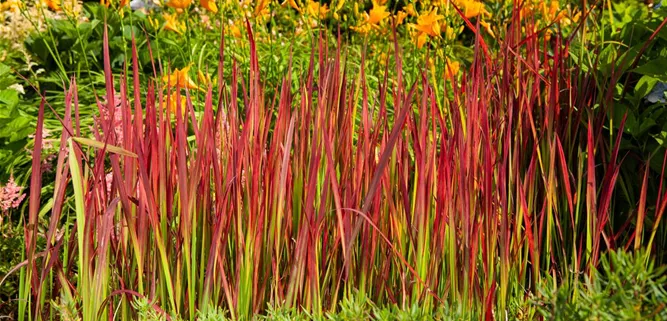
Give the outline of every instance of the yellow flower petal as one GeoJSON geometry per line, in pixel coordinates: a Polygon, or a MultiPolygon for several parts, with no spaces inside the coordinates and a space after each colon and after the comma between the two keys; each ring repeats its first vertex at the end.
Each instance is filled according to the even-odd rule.
{"type": "Polygon", "coordinates": [[[420,33],[418,37],[417,38],[417,47],[421,49],[428,39],[428,35],[425,33],[420,33]]]}
{"type": "Polygon", "coordinates": [[[485,21],[480,21],[480,24],[489,34],[490,35],[494,38],[495,38],[495,35],[491,27],[490,23],[489,23],[485,21]]]}

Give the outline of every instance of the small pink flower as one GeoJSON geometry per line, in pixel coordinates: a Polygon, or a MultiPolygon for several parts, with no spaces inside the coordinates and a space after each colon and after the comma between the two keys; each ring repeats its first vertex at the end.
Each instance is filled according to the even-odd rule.
{"type": "Polygon", "coordinates": [[[17,208],[20,204],[26,197],[25,193],[21,193],[23,187],[16,184],[13,177],[11,177],[5,186],[0,186],[0,208],[4,213],[11,209],[17,208]]]}
{"type": "Polygon", "coordinates": [[[111,194],[113,179],[113,173],[111,172],[109,173],[107,173],[105,177],[106,184],[107,194],[111,194]]]}
{"type": "MultiPolygon", "coordinates": [[[[48,138],[49,136],[50,138],[51,134],[49,130],[45,128],[43,128],[41,136],[42,136],[41,146],[42,150],[42,151],[49,150],[54,148],[53,144],[53,140],[48,138]]],[[[32,155],[32,148],[28,148],[26,147],[27,150],[30,155],[32,155]]],[[[27,136],[31,139],[34,139],[36,135],[32,134],[27,136]]]]}
{"type": "MultiPolygon", "coordinates": [[[[114,115],[111,125],[113,128],[115,136],[115,141],[111,143],[115,145],[120,145],[123,140],[123,126],[122,119],[123,115],[122,102],[122,97],[117,94],[114,97],[114,115]]],[[[110,111],[106,108],[106,104],[101,107],[102,112],[99,117],[93,117],[95,124],[100,131],[103,128],[102,123],[110,121],[110,111]]]]}

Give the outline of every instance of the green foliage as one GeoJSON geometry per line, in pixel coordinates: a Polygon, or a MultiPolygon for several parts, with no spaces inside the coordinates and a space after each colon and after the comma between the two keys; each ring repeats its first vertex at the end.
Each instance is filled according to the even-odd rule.
{"type": "Polygon", "coordinates": [[[306,321],[316,319],[304,311],[300,311],[295,308],[290,308],[286,306],[282,305],[279,306],[269,305],[265,313],[254,318],[259,321],[306,321]]]}
{"type": "Polygon", "coordinates": [[[145,298],[138,298],[140,299],[133,300],[131,304],[136,313],[138,321],[163,321],[167,318],[161,314],[153,307],[154,303],[145,298]]]}
{"type": "Polygon", "coordinates": [[[539,286],[537,294],[532,298],[532,303],[536,308],[539,314],[547,320],[579,321],[590,320],[667,320],[667,314],[667,291],[664,287],[667,281],[666,266],[656,267],[652,259],[647,260],[645,252],[631,253],[620,251],[611,251],[601,261],[601,270],[596,272],[592,277],[585,276],[583,281],[577,278],[571,280],[567,279],[558,285],[556,280],[548,279],[539,286]]]}
{"type": "Polygon", "coordinates": [[[2,222],[2,218],[0,215],[0,257],[3,258],[0,262],[0,316],[16,317],[16,293],[19,281],[16,273],[10,274],[8,273],[21,262],[21,255],[23,244],[23,232],[21,226],[17,224],[11,224],[7,222],[2,222]]]}
{"type": "MultiPolygon", "coordinates": [[[[6,182],[10,175],[15,171],[18,176],[22,176],[25,172],[25,165],[27,165],[30,159],[26,152],[25,147],[28,143],[29,135],[34,133],[34,129],[30,122],[35,118],[26,112],[22,105],[23,87],[17,80],[10,66],[0,63],[0,182],[6,182]]],[[[17,181],[22,182],[21,177],[18,177],[17,181]]]]}
{"type": "MultiPolygon", "coordinates": [[[[666,182],[662,174],[664,156],[667,149],[667,103],[665,99],[665,86],[667,79],[667,28],[658,29],[667,16],[667,10],[664,6],[652,11],[641,2],[621,1],[613,3],[611,13],[607,7],[601,12],[594,12],[596,26],[581,36],[581,41],[574,41],[570,51],[573,59],[583,70],[592,71],[594,78],[589,85],[596,87],[597,95],[611,98],[604,103],[594,106],[607,114],[608,118],[604,126],[611,136],[605,145],[611,147],[620,134],[620,153],[624,158],[619,171],[618,182],[620,191],[614,199],[613,209],[614,213],[631,213],[640,200],[641,181],[636,180],[637,173],[642,173],[647,165],[649,170],[646,200],[647,208],[654,209],[659,208],[659,186],[666,182]],[[625,122],[622,133],[620,130],[621,121],[625,116],[625,122]]],[[[613,228],[622,229],[627,220],[623,215],[614,215],[610,218],[613,228]]],[[[661,226],[655,235],[662,245],[667,239],[667,229],[661,226]]],[[[629,240],[630,234],[625,234],[615,241],[622,245],[629,240]]],[[[662,263],[666,263],[664,250],[658,248],[659,254],[657,259],[662,263]]],[[[648,232],[636,236],[643,240],[648,238],[648,232]]],[[[654,222],[655,217],[650,216],[645,219],[650,223],[654,222]]]]}

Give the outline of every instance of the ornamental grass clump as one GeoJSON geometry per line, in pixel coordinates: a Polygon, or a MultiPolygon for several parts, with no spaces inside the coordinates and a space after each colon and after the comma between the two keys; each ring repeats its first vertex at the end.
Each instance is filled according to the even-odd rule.
{"type": "MultiPolygon", "coordinates": [[[[369,88],[364,63],[357,69],[347,66],[340,39],[333,48],[321,38],[312,51],[309,67],[304,75],[286,74],[272,97],[267,97],[250,24],[246,23],[250,61],[249,71],[225,59],[222,39],[216,81],[197,84],[198,90],[167,85],[158,77],[140,75],[134,41],[127,74],[112,74],[107,44],[104,48],[105,97],[96,104],[100,114],[90,136],[81,135],[77,80],[72,79],[66,93],[54,189],[49,195],[32,192],[25,231],[26,261],[21,270],[20,320],[50,319],[58,307],[73,307],[82,320],[112,319],[131,320],[142,314],[157,318],[194,320],[201,316],[247,320],[278,307],[305,311],[316,319],[344,310],[340,318],[376,318],[373,307],[392,306],[426,315],[452,304],[468,315],[487,320],[514,318],[512,307],[529,296],[546,275],[577,281],[580,274],[595,278],[602,254],[639,239],[637,249],[646,247],[645,256],[664,239],[655,237],[667,200],[664,193],[654,208],[641,199],[634,225],[611,225],[620,162],[619,144],[625,117],[608,113],[616,79],[599,88],[592,74],[569,60],[571,39],[552,34],[548,42],[541,33],[524,36],[520,30],[533,30],[532,24],[516,15],[498,49],[490,50],[474,24],[465,20],[476,35],[473,62],[456,75],[450,72],[429,77],[425,70],[415,82],[405,80],[401,49],[395,40],[392,67],[386,66],[378,88],[369,88]],[[611,122],[620,123],[618,133],[604,129],[611,122]],[[225,68],[231,68],[231,77],[223,77],[225,68]],[[292,89],[293,76],[298,78],[296,91],[292,89]]],[[[34,159],[30,191],[41,190],[40,160],[34,159]]],[[[42,100],[36,132],[41,132],[49,101],[42,100]]],[[[37,134],[33,155],[41,155],[41,138],[37,134]]]]}

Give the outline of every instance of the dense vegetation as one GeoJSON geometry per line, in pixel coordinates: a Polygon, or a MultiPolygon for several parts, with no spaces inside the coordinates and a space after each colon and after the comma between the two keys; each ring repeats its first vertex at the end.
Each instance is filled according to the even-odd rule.
{"type": "Polygon", "coordinates": [[[0,91],[0,256],[7,259],[0,263],[0,315],[19,320],[174,320],[359,320],[665,320],[667,229],[661,219],[667,205],[666,166],[667,10],[660,5],[628,2],[434,1],[235,1],[187,0],[84,3],[69,0],[22,1],[2,2],[0,91]]]}

